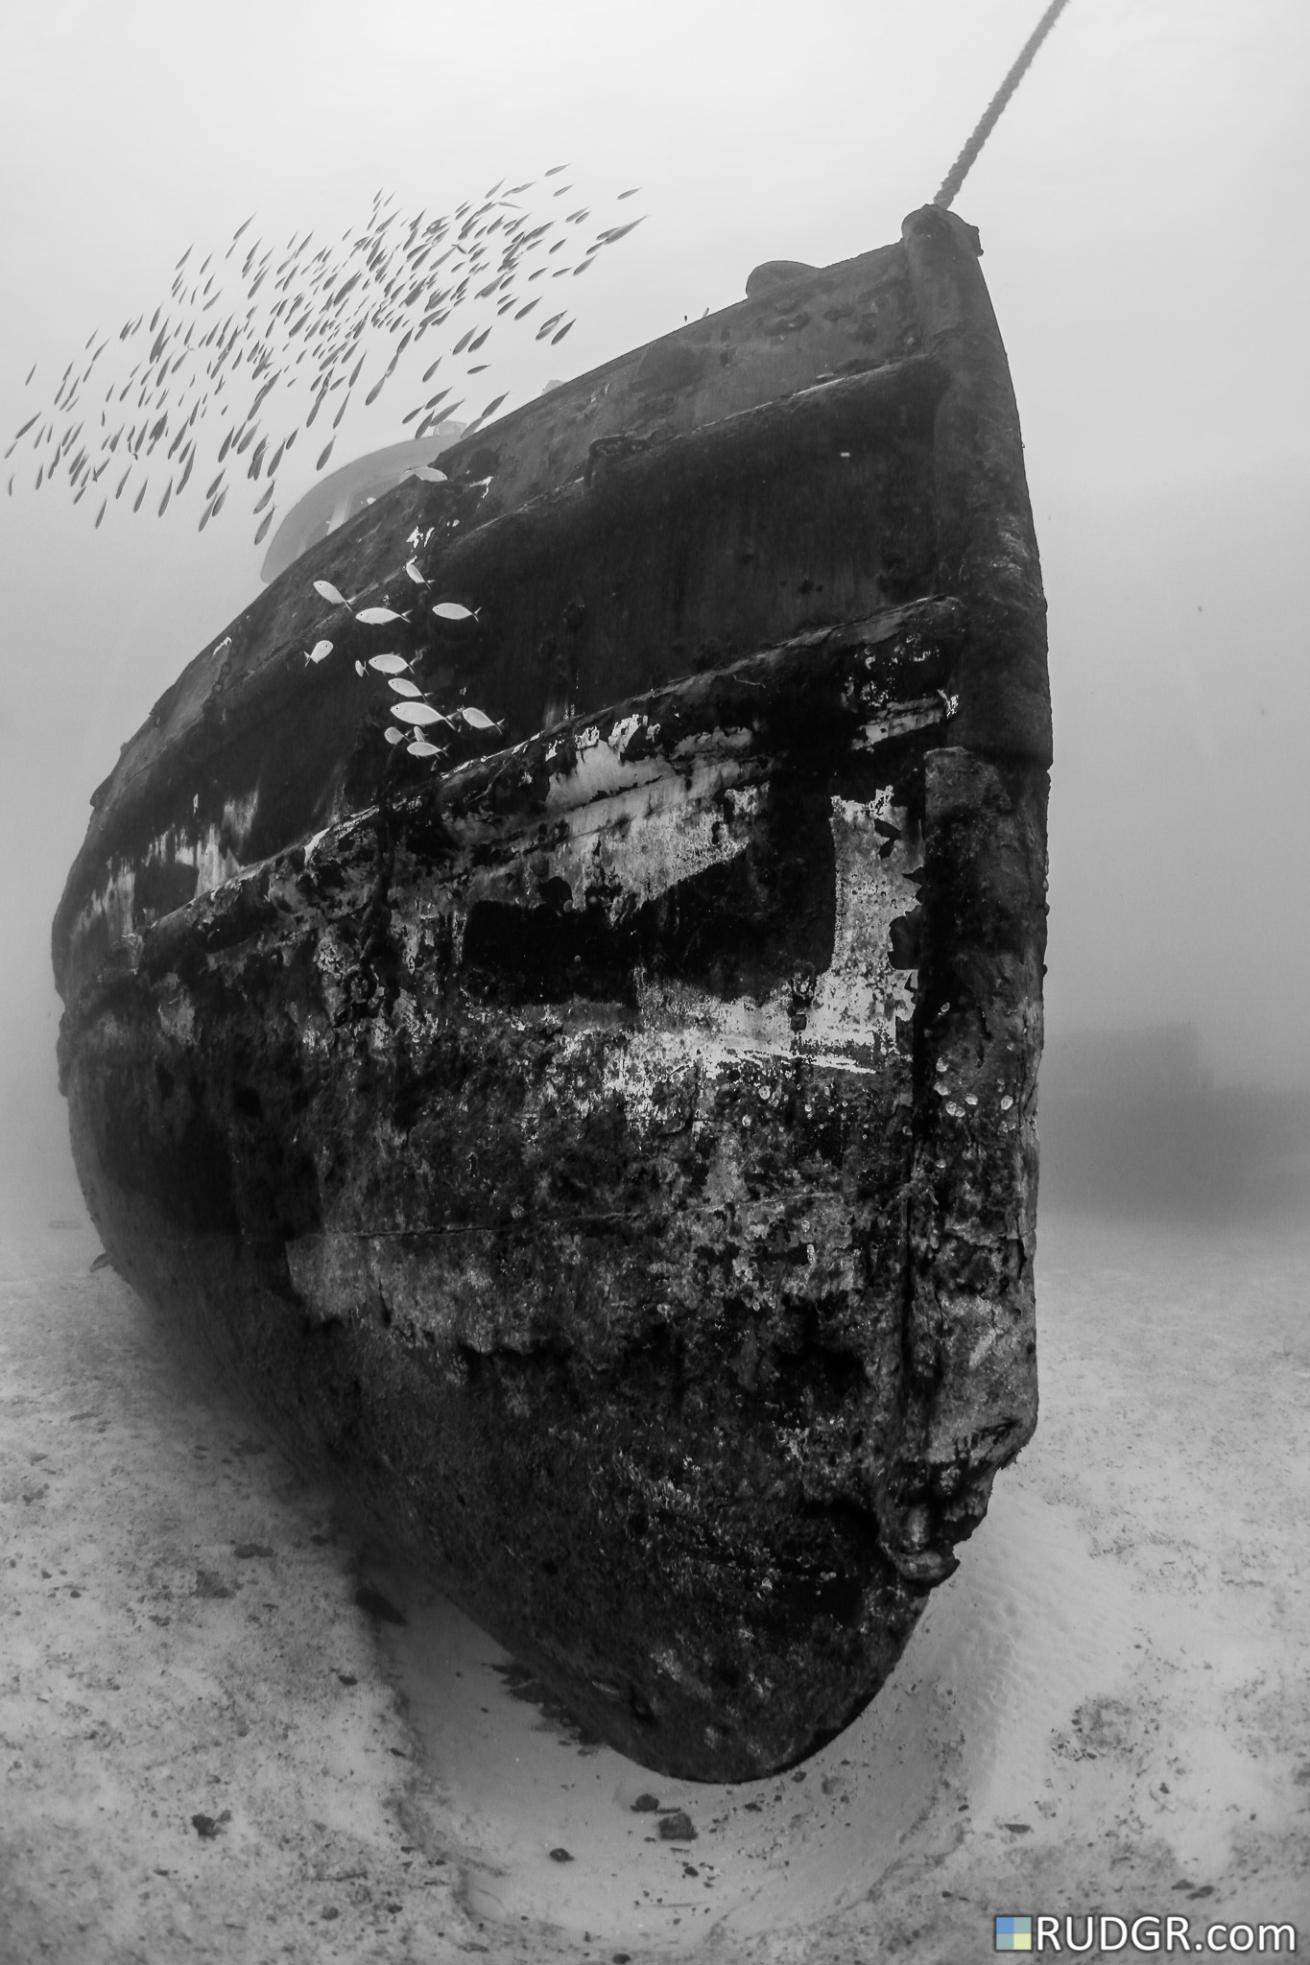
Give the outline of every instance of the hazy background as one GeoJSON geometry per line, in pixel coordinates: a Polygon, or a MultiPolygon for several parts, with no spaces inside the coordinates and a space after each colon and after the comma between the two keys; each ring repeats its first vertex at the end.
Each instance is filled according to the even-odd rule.
{"type": "MultiPolygon", "coordinates": [[[[1052,810],[1048,1028],[1056,1041],[1085,1027],[1189,1023],[1220,1085],[1310,1085],[1310,948],[1303,863],[1310,813],[1304,758],[1310,708],[1305,591],[1309,508],[1305,189],[1310,152],[1310,10],[1303,0],[1073,0],[956,202],[983,234],[986,272],[1014,371],[1049,600],[1057,753],[1052,810]]],[[[0,168],[7,235],[0,357],[0,442],[6,443],[89,339],[164,300],[182,248],[221,249],[249,212],[268,241],[361,228],[380,185],[405,213],[449,211],[500,178],[535,178],[556,162],[597,206],[640,183],[617,216],[649,215],[571,291],[579,322],[560,349],[506,341],[478,385],[522,397],[741,296],[750,267],[772,257],[829,262],[896,239],[903,214],[929,200],[1039,12],[1038,0],[660,0],[510,0],[455,6],[440,0],[236,0],[214,14],[166,0],[10,0],[0,91],[0,168]]],[[[256,592],[261,554],[236,494],[202,536],[197,502],[158,518],[114,507],[96,532],[94,494],[72,509],[66,483],[37,493],[23,449],[14,497],[0,500],[4,683],[0,704],[0,1174],[68,1178],[62,1105],[53,1091],[57,1006],[49,980],[48,925],[88,816],[87,798],[164,685],[256,592]]],[[[393,390],[342,426],[334,461],[401,439],[412,398],[393,390]]]]}

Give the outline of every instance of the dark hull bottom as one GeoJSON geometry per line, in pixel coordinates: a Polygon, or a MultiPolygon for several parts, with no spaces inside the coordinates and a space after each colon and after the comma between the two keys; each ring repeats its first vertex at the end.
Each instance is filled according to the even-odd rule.
{"type": "MultiPolygon", "coordinates": [[[[680,1778],[747,1780],[801,1761],[859,1714],[892,1668],[928,1591],[906,1582],[878,1551],[874,1521],[848,1500],[806,1496],[804,1469],[781,1464],[767,1425],[742,1425],[740,1333],[707,1333],[695,1342],[719,1350],[713,1375],[685,1356],[681,1338],[617,1348],[611,1369],[577,1374],[564,1354],[464,1351],[459,1374],[432,1375],[411,1347],[390,1343],[379,1296],[375,1325],[306,1321],[276,1256],[223,1234],[180,1238],[149,1204],[101,1189],[82,1167],[97,1209],[130,1226],[129,1281],[163,1316],[183,1313],[276,1425],[287,1446],[327,1468],[406,1556],[451,1565],[461,1603],[560,1693],[586,1728],[646,1766],[680,1778]],[[682,1387],[689,1372],[702,1388],[722,1374],[721,1391],[691,1420],[682,1387]]],[[[797,1426],[835,1419],[849,1362],[805,1350],[799,1327],[786,1402],[797,1426]]],[[[589,1294],[625,1252],[579,1234],[561,1264],[589,1271],[589,1294]]],[[[493,1274],[533,1260],[533,1250],[504,1242],[487,1268],[493,1274]]]]}

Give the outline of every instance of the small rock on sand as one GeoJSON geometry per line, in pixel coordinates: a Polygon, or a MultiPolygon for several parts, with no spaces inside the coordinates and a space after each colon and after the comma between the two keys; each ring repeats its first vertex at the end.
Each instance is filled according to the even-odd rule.
{"type": "Polygon", "coordinates": [[[221,1829],[231,1820],[231,1810],[224,1810],[217,1819],[199,1811],[191,1816],[191,1822],[199,1837],[203,1839],[211,1839],[217,1836],[221,1829]]]}
{"type": "Polygon", "coordinates": [[[197,1572],[194,1588],[194,1594],[199,1597],[217,1599],[230,1598],[234,1593],[233,1588],[214,1572],[200,1568],[197,1572]]]}

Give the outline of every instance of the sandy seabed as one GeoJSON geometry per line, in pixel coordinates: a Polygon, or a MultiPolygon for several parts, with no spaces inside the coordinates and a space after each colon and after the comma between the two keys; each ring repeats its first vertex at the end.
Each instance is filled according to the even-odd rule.
{"type": "MultiPolygon", "coordinates": [[[[324,1489],[298,1471],[199,1361],[184,1354],[110,1270],[89,1271],[99,1243],[78,1209],[11,1195],[0,1238],[0,1965],[173,1965],[173,1960],[438,1965],[471,1954],[518,1963],[703,1958],[747,1965],[864,1965],[891,1958],[955,1965],[992,1954],[994,1913],[1188,1917],[1193,1943],[1213,1924],[1292,1922],[1310,1949],[1310,1426],[1310,1219],[1228,1226],[1042,1216],[1038,1267],[1043,1409],[1038,1437],[997,1485],[990,1515],[931,1604],[888,1689],[849,1731],[792,1775],[732,1788],[666,1781],[570,1732],[496,1646],[423,1582],[359,1550],[324,1489]]],[[[1131,1944],[1082,1956],[1148,1957],[1131,1944]]]]}

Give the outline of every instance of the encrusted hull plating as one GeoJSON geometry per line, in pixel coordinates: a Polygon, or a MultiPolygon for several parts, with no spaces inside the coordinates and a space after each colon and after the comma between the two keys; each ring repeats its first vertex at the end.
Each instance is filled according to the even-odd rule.
{"type": "Polygon", "coordinates": [[[400,1540],[438,1559],[464,1600],[602,1736],[657,1770],[706,1779],[751,1778],[803,1759],[868,1703],[1035,1419],[1032,1263],[1047,762],[1041,605],[1012,398],[965,228],[935,212],[907,222],[907,247],[813,277],[833,319],[845,291],[859,365],[793,397],[707,414],[700,351],[769,343],[767,302],[730,311],[721,343],[689,330],[572,387],[589,469],[569,479],[564,405],[544,434],[529,411],[453,452],[452,486],[401,492],[289,573],[171,691],[106,788],[55,928],[66,1014],[61,1046],[79,1173],[109,1249],[146,1297],[191,1319],[299,1443],[327,1455],[400,1540]],[[320,565],[343,587],[385,586],[410,524],[438,533],[440,579],[481,610],[479,629],[440,658],[520,740],[439,775],[392,771],[351,680],[304,668],[305,590],[320,565]],[[652,437],[634,413],[653,359],[665,424],[652,437]],[[596,444],[596,404],[620,417],[625,441],[596,444]]]}

